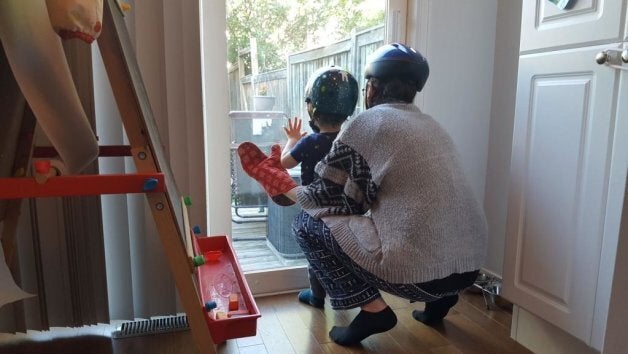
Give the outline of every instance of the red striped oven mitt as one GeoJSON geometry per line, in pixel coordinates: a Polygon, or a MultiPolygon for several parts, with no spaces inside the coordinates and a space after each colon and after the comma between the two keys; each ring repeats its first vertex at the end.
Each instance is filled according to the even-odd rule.
{"type": "Polygon", "coordinates": [[[243,168],[245,172],[259,183],[276,204],[283,206],[288,206],[296,203],[284,195],[284,193],[298,186],[281,164],[280,160],[281,154],[281,147],[277,144],[272,146],[270,156],[266,156],[256,145],[250,142],[244,142],[238,146],[237,151],[243,168]]]}

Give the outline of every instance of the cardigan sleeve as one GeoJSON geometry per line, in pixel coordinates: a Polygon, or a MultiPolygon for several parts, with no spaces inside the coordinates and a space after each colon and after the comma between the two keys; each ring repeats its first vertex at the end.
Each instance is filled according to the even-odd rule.
{"type": "Polygon", "coordinates": [[[300,188],[297,194],[299,204],[313,216],[318,217],[329,215],[345,215],[364,214],[369,210],[376,197],[378,187],[373,183],[369,166],[361,155],[352,148],[337,139],[328,154],[316,165],[314,182],[304,188],[300,188]]]}

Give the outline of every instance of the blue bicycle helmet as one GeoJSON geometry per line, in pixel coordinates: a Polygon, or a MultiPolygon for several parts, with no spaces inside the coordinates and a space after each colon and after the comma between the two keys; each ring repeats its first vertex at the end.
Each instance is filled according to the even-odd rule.
{"type": "Polygon", "coordinates": [[[338,115],[346,117],[352,115],[356,107],[359,91],[356,79],[347,71],[339,67],[331,66],[316,70],[310,77],[306,85],[305,94],[305,101],[312,104],[314,114],[325,114],[338,115]]]}
{"type": "Polygon", "coordinates": [[[418,52],[412,48],[399,43],[392,43],[381,47],[374,51],[367,59],[365,70],[365,79],[376,78],[383,80],[390,78],[396,78],[413,82],[416,86],[417,92],[422,90],[429,76],[429,68],[427,60],[418,52]]]}

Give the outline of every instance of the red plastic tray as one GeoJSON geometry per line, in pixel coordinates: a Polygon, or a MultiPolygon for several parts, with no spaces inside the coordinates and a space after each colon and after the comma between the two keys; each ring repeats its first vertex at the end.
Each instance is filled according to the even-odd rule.
{"type": "Polygon", "coordinates": [[[214,343],[221,343],[229,339],[251,336],[255,336],[257,320],[261,315],[257,307],[236,257],[231,244],[226,236],[194,236],[195,254],[200,255],[212,251],[221,251],[222,253],[217,260],[207,262],[197,268],[197,276],[202,302],[201,306],[212,299],[211,294],[215,281],[218,285],[230,283],[226,287],[239,294],[239,310],[245,310],[245,314],[240,314],[231,318],[221,319],[213,319],[208,312],[205,312],[205,318],[214,343]]]}

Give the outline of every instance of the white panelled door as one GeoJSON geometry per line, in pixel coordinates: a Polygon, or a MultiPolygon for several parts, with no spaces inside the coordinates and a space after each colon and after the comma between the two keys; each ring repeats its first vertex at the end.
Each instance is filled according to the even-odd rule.
{"type": "Polygon", "coordinates": [[[600,48],[544,54],[522,57],[519,64],[518,98],[514,131],[508,221],[508,240],[505,257],[508,261],[504,266],[505,292],[512,301],[535,313],[551,318],[553,323],[579,338],[590,336],[602,241],[606,182],[609,168],[606,156],[611,142],[609,131],[612,108],[615,73],[605,67],[590,64],[600,48]]]}
{"type": "Polygon", "coordinates": [[[599,350],[602,344],[610,291],[609,279],[615,254],[612,249],[618,238],[615,225],[609,225],[609,220],[618,220],[608,215],[621,214],[621,206],[609,203],[609,193],[620,192],[609,186],[609,181],[619,179],[615,174],[622,174],[625,181],[625,171],[613,167],[613,149],[626,144],[614,145],[614,139],[627,136],[615,131],[619,117],[615,109],[619,95],[628,95],[619,91],[620,70],[596,63],[596,55],[605,50],[620,50],[625,34],[621,14],[625,0],[599,1],[593,0],[571,1],[573,7],[562,11],[548,0],[523,2],[521,44],[512,156],[504,271],[504,296],[514,303],[553,324],[599,350]]]}
{"type": "Polygon", "coordinates": [[[588,43],[603,42],[613,42],[618,41],[618,36],[622,26],[621,22],[622,0],[570,0],[570,9],[562,10],[547,0],[523,1],[520,51],[525,52],[540,49],[547,50],[567,46],[578,46],[588,43]]]}

